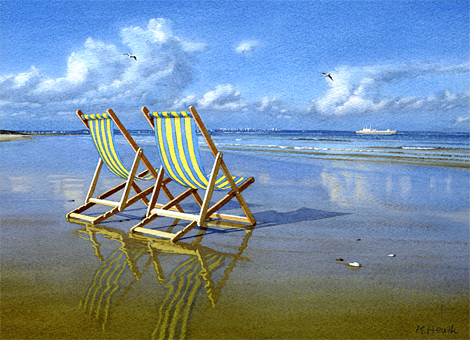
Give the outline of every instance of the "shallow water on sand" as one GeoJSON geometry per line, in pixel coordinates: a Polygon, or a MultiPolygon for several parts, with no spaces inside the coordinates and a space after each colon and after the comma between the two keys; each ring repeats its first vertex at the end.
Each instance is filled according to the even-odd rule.
{"type": "MultiPolygon", "coordinates": [[[[465,339],[469,337],[469,173],[467,169],[375,163],[334,161],[287,157],[244,155],[227,152],[224,157],[233,174],[252,174],[257,181],[243,194],[259,223],[250,231],[215,227],[193,230],[176,245],[144,235],[129,236],[128,231],[146,211],[141,203],[98,227],[66,222],[65,214],[83,202],[97,159],[89,138],[60,136],[8,142],[0,144],[1,320],[2,339],[184,339],[225,339],[406,338],[442,338],[465,339]],[[359,261],[363,267],[353,269],[345,264],[359,261]]],[[[160,217],[151,227],[177,230],[185,224],[160,217]]],[[[102,189],[118,183],[110,174],[103,171],[102,189]]],[[[148,146],[145,151],[150,160],[155,150],[148,146]]],[[[234,204],[229,206],[230,213],[239,213],[234,204]]],[[[209,160],[208,153],[203,152],[203,158],[209,160]]]]}

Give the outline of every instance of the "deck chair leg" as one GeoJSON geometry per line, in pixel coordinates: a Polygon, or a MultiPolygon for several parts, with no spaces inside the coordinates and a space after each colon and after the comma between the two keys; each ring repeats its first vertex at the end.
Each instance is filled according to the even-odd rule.
{"type": "Polygon", "coordinates": [[[206,218],[206,214],[209,207],[210,202],[212,195],[214,189],[215,183],[220,166],[222,158],[222,154],[218,153],[216,157],[212,171],[204,198],[199,217],[198,224],[202,227],[206,218]]]}
{"type": "MultiPolygon", "coordinates": [[[[174,198],[170,191],[164,183],[162,186],[162,188],[163,190],[169,200],[172,201],[174,198]]],[[[179,212],[184,213],[184,211],[179,204],[176,204],[175,207],[179,212]]]]}
{"type": "Polygon", "coordinates": [[[139,148],[134,159],[134,161],[124,190],[123,195],[119,204],[119,211],[121,212],[125,209],[127,200],[135,177],[142,154],[142,150],[143,149],[139,148]]]}
{"type": "Polygon", "coordinates": [[[200,207],[202,207],[203,203],[203,201],[201,197],[200,196],[197,191],[194,191],[192,194],[194,198],[199,206],[200,207]]]}
{"type": "Polygon", "coordinates": [[[256,220],[253,215],[251,211],[245,201],[243,197],[239,192],[238,194],[237,192],[236,197],[244,213],[250,222],[250,225],[254,226],[256,224],[256,220]]]}
{"type": "Polygon", "coordinates": [[[223,173],[224,173],[229,182],[242,209],[244,213],[250,222],[250,225],[254,226],[256,223],[256,221],[254,217],[240,192],[239,188],[236,185],[228,169],[223,161],[222,161],[221,165],[223,173]]]}
{"type": "Polygon", "coordinates": [[[157,202],[160,190],[162,185],[164,173],[163,167],[160,167],[156,182],[148,208],[145,216],[148,217],[150,216],[152,210],[155,206],[157,202]]]}
{"type": "Polygon", "coordinates": [[[102,159],[100,158],[97,165],[90,187],[85,200],[85,203],[88,203],[90,198],[92,198],[94,192],[96,187],[99,176],[103,163],[102,159]]]}
{"type": "MultiPolygon", "coordinates": [[[[132,187],[137,194],[139,194],[143,192],[137,184],[133,180],[132,187]]],[[[149,202],[145,194],[141,199],[146,206],[148,206],[149,202]]],[[[127,202],[126,205],[128,204],[127,202]]]]}

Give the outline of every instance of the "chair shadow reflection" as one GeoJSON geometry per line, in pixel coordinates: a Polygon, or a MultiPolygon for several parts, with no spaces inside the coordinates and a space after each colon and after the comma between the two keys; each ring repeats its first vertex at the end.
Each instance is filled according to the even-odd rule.
{"type": "MultiPolygon", "coordinates": [[[[100,225],[94,225],[85,222],[73,221],[84,227],[75,231],[74,235],[90,243],[99,262],[99,266],[94,273],[92,282],[78,307],[91,317],[97,320],[104,332],[113,315],[124,301],[126,296],[137,282],[153,268],[156,274],[156,283],[162,285],[165,296],[157,309],[158,314],[154,330],[151,335],[151,339],[185,339],[191,314],[196,305],[196,300],[200,303],[205,300],[203,309],[215,308],[221,295],[222,291],[238,261],[251,261],[242,255],[252,234],[253,229],[240,228],[246,232],[240,244],[233,253],[219,251],[200,245],[207,229],[202,227],[191,243],[179,242],[175,244],[138,233],[130,234],[122,230],[100,225]],[[170,261],[172,269],[166,273],[164,269],[170,261]],[[112,243],[115,247],[110,252],[108,243],[112,243]],[[106,244],[105,250],[102,244],[106,244]]],[[[175,220],[169,229],[173,228],[179,221],[175,220]]]]}

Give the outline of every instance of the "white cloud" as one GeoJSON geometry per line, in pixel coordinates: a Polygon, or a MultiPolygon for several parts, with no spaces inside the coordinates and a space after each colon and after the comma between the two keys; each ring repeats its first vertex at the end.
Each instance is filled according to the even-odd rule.
{"type": "Polygon", "coordinates": [[[255,40],[251,40],[247,41],[244,41],[239,44],[235,49],[236,52],[239,53],[248,54],[252,53],[255,49],[259,47],[259,42],[255,40]]]}
{"type": "Polygon", "coordinates": [[[176,109],[186,106],[193,105],[208,111],[245,111],[248,105],[241,100],[241,93],[228,83],[223,85],[217,85],[215,89],[199,96],[195,95],[190,95],[184,98],[175,101],[172,107],[176,109]]]}
{"type": "Polygon", "coordinates": [[[470,115],[466,115],[468,116],[462,116],[458,117],[455,121],[456,124],[465,123],[470,124],[470,115]]]}
{"type": "Polygon", "coordinates": [[[284,106],[282,100],[276,97],[265,96],[260,100],[259,100],[254,103],[254,110],[260,112],[270,115],[279,116],[281,116],[289,113],[289,112],[284,106]]]}
{"type": "MultiPolygon", "coordinates": [[[[356,116],[370,114],[437,111],[442,110],[460,110],[453,115],[455,124],[468,123],[469,118],[460,112],[470,107],[470,92],[456,93],[446,90],[424,95],[391,95],[387,90],[389,84],[397,84],[427,77],[438,77],[469,73],[469,64],[440,66],[435,64],[394,64],[357,67],[341,66],[331,72],[334,82],[322,77],[329,88],[323,96],[311,101],[307,109],[290,103],[289,110],[280,97],[268,95],[248,103],[243,100],[240,91],[230,84],[220,84],[209,90],[201,88],[200,93],[185,95],[188,87],[193,81],[195,57],[208,49],[207,43],[186,41],[174,35],[171,22],[162,18],[149,20],[147,27],[127,27],[121,30],[120,37],[124,49],[113,44],[97,40],[91,37],[86,39],[81,47],[70,54],[67,60],[67,68],[63,77],[50,78],[34,66],[25,72],[0,78],[1,93],[0,101],[1,115],[11,117],[29,116],[46,117],[50,114],[73,112],[78,109],[88,112],[104,111],[109,107],[118,109],[135,108],[146,106],[180,110],[191,105],[207,111],[252,112],[275,117],[286,117],[301,112],[309,114],[313,113],[319,118],[356,116]],[[122,54],[127,52],[137,56],[137,61],[122,54]]],[[[250,54],[259,46],[259,41],[249,40],[240,43],[234,50],[238,53],[250,54]]]]}
{"type": "Polygon", "coordinates": [[[44,75],[34,65],[28,72],[2,77],[0,83],[2,90],[0,103],[3,115],[12,114],[22,108],[35,108],[36,112],[51,113],[81,109],[94,112],[105,110],[109,107],[117,106],[121,108],[145,105],[153,105],[158,103],[162,106],[170,106],[193,80],[193,57],[207,49],[207,44],[184,41],[173,34],[171,23],[164,19],[151,19],[148,24],[147,28],[133,27],[124,28],[120,34],[122,42],[126,47],[123,51],[115,45],[88,38],[80,49],[71,53],[67,62],[67,69],[64,77],[50,78],[44,75]],[[137,60],[131,59],[124,55],[127,52],[137,56],[137,60]]]}
{"type": "Polygon", "coordinates": [[[363,67],[354,67],[342,66],[331,72],[334,82],[326,78],[329,88],[323,97],[312,101],[308,111],[327,116],[351,116],[374,112],[379,113],[393,113],[407,111],[425,111],[448,110],[463,107],[470,107],[470,92],[453,94],[448,90],[422,97],[417,96],[395,97],[386,94],[384,87],[391,83],[398,83],[419,77],[448,75],[469,73],[469,64],[465,64],[450,66],[442,66],[428,63],[424,64],[379,65],[363,67]]]}

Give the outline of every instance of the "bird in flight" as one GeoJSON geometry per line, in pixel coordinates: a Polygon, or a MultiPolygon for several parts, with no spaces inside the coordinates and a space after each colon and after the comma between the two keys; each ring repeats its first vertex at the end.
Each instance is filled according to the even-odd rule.
{"type": "Polygon", "coordinates": [[[318,72],[321,73],[323,77],[327,77],[331,79],[332,82],[333,80],[333,79],[331,75],[329,74],[331,73],[318,72]]]}
{"type": "Polygon", "coordinates": [[[125,53],[122,55],[128,55],[129,58],[134,58],[136,61],[137,59],[135,55],[130,55],[129,53],[125,53]]]}

